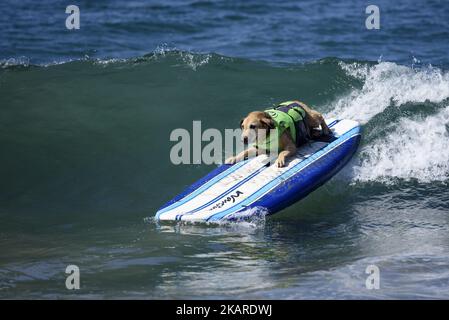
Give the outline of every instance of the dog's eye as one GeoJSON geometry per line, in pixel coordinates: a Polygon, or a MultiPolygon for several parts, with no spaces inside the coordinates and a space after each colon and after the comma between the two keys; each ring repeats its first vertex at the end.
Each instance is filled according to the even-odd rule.
{"type": "Polygon", "coordinates": [[[249,129],[254,129],[257,127],[253,124],[252,123],[249,127],[251,128],[249,129]]]}

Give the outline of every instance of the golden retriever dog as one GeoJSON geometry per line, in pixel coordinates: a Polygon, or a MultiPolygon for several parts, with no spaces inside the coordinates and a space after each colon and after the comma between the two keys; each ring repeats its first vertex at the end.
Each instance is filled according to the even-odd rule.
{"type": "MultiPolygon", "coordinates": [[[[259,111],[253,111],[246,116],[241,122],[242,133],[241,138],[245,145],[253,144],[260,136],[267,138],[269,130],[276,128],[276,124],[269,112],[259,111]]],[[[325,135],[329,135],[330,131],[321,113],[314,110],[309,107],[304,103],[299,101],[291,101],[290,104],[295,104],[304,110],[305,115],[304,120],[306,135],[305,139],[315,137],[320,134],[325,135]],[[321,126],[321,134],[317,129],[321,126]]],[[[284,167],[287,158],[296,155],[298,140],[296,144],[289,130],[284,130],[279,138],[278,145],[279,153],[275,165],[278,167],[284,167]]],[[[236,156],[228,158],[224,163],[231,164],[268,152],[267,151],[254,145],[247,148],[236,156]]]]}

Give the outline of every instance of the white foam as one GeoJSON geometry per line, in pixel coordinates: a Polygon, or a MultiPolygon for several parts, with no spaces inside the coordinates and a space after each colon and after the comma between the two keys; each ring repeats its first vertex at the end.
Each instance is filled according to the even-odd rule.
{"type": "Polygon", "coordinates": [[[163,43],[154,50],[154,54],[156,54],[156,57],[164,57],[170,53],[175,53],[179,54],[180,59],[182,62],[182,66],[186,66],[190,68],[195,71],[200,67],[204,65],[208,64],[212,56],[211,54],[206,54],[198,53],[187,51],[183,51],[173,46],[169,46],[167,43],[163,43]]]}
{"type": "Polygon", "coordinates": [[[227,220],[223,220],[222,223],[229,223],[230,219],[237,222],[245,221],[249,223],[250,224],[254,224],[254,226],[257,226],[265,223],[265,218],[268,213],[268,212],[265,208],[261,207],[252,207],[254,208],[249,208],[240,212],[230,214],[230,215],[226,216],[227,220]]]}
{"type": "Polygon", "coordinates": [[[127,61],[126,59],[112,58],[108,59],[95,59],[94,62],[95,65],[100,65],[107,66],[113,64],[126,63],[127,61]]]}
{"type": "Polygon", "coordinates": [[[163,231],[173,232],[172,231],[187,233],[203,232],[203,226],[211,226],[218,230],[225,231],[240,231],[244,232],[250,230],[259,230],[265,228],[266,216],[268,215],[268,211],[262,207],[252,207],[237,213],[232,213],[222,220],[204,222],[206,221],[164,221],[161,226],[160,223],[154,216],[144,218],[144,223],[155,224],[163,231]]]}
{"type": "Polygon", "coordinates": [[[358,121],[363,124],[367,122],[376,115],[384,111],[387,107],[393,103],[398,106],[408,102],[440,102],[449,97],[449,73],[430,66],[426,68],[418,70],[388,62],[381,62],[372,66],[366,64],[354,63],[349,64],[341,62],[340,66],[348,75],[360,80],[364,81],[363,88],[353,90],[350,94],[342,97],[329,108],[333,110],[326,116],[329,118],[346,118],[358,121]]]}
{"type": "MultiPolygon", "coordinates": [[[[392,182],[396,178],[408,180],[416,179],[422,182],[439,181],[447,181],[449,177],[449,136],[447,127],[449,123],[449,105],[435,114],[425,117],[407,118],[406,114],[395,123],[390,123],[379,124],[383,129],[387,128],[387,135],[370,142],[361,149],[357,158],[343,172],[349,174],[353,182],[360,181],[375,181],[392,182]]],[[[374,65],[358,63],[342,63],[339,64],[346,74],[363,82],[362,88],[353,90],[333,103],[332,110],[326,117],[330,118],[335,117],[352,119],[364,124],[391,105],[401,108],[405,103],[417,103],[417,107],[423,102],[442,103],[449,97],[449,73],[430,66],[423,68],[415,69],[389,62],[380,62],[374,65]]]]}
{"type": "Polygon", "coordinates": [[[449,177],[449,105],[436,114],[423,118],[419,117],[412,119],[404,118],[399,121],[388,136],[376,140],[362,149],[355,165],[350,168],[353,181],[392,181],[392,178],[399,178],[407,180],[416,179],[421,182],[440,181],[447,181],[449,177]]]}
{"type": "Polygon", "coordinates": [[[184,63],[190,68],[194,71],[195,71],[200,67],[209,63],[211,56],[210,54],[193,54],[189,52],[181,52],[181,58],[184,63]]]}
{"type": "Polygon", "coordinates": [[[11,67],[19,66],[28,67],[30,64],[30,59],[27,57],[24,56],[16,58],[11,58],[0,60],[0,67],[5,69],[11,67]]]}

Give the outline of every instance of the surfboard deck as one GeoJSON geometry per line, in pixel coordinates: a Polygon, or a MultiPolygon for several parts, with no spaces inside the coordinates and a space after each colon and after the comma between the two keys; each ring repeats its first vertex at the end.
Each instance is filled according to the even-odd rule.
{"type": "Polygon", "coordinates": [[[289,159],[285,167],[279,168],[273,165],[274,159],[267,155],[262,155],[231,165],[223,164],[160,208],[155,216],[157,220],[188,221],[208,221],[235,220],[258,213],[253,208],[259,208],[269,214],[275,213],[305,197],[332,177],[347,163],[357,150],[361,136],[361,127],[356,121],[345,120],[329,120],[328,125],[332,132],[332,136],[318,139],[298,148],[297,154],[289,159]]]}

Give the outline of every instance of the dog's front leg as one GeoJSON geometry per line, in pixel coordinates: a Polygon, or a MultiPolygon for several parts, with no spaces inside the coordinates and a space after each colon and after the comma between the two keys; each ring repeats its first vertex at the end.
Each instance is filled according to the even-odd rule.
{"type": "Polygon", "coordinates": [[[323,117],[321,117],[321,123],[320,123],[322,131],[322,134],[326,136],[330,134],[330,129],[326,123],[323,117]]]}
{"type": "Polygon", "coordinates": [[[258,149],[254,147],[249,147],[251,148],[246,149],[237,155],[237,156],[226,159],[225,163],[228,164],[234,164],[243,160],[247,158],[250,158],[256,156],[258,153],[258,149]]]}
{"type": "Polygon", "coordinates": [[[276,166],[280,168],[285,166],[286,160],[287,158],[296,154],[297,149],[295,144],[291,139],[291,138],[284,133],[281,137],[281,142],[284,146],[284,150],[280,152],[277,159],[275,163],[276,166]]]}

